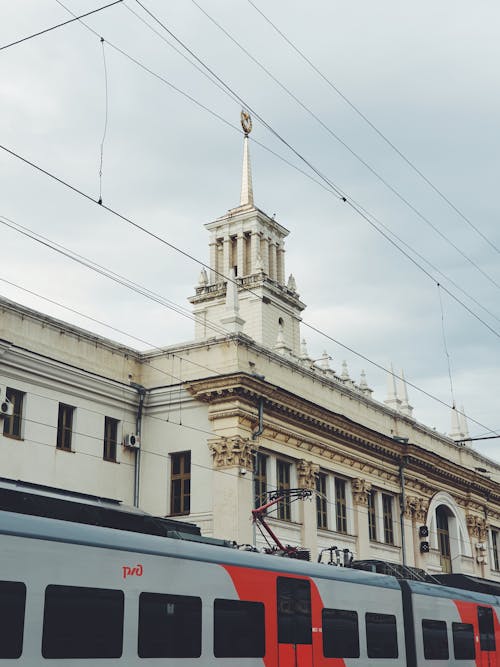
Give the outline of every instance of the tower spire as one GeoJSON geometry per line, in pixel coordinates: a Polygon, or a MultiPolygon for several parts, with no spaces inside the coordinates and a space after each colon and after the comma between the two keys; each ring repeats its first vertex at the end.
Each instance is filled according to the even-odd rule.
{"type": "Polygon", "coordinates": [[[249,113],[242,109],[241,116],[241,123],[244,133],[244,146],[243,159],[242,176],[240,202],[240,206],[254,206],[254,202],[250,156],[248,141],[248,136],[252,129],[252,121],[249,113]]]}

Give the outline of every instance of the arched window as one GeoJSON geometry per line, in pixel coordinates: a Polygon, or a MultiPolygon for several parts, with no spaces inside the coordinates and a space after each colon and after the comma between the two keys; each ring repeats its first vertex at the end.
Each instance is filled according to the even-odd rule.
{"type": "Polygon", "coordinates": [[[438,546],[440,554],[440,562],[444,573],[452,573],[452,566],[450,544],[450,536],[448,520],[448,511],[446,507],[441,504],[436,510],[436,523],[438,546]]]}

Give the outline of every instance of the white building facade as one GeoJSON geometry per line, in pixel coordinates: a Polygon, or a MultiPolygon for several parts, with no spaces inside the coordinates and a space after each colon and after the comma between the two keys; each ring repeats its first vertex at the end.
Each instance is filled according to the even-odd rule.
{"type": "Polygon", "coordinates": [[[431,573],[461,572],[500,580],[500,487],[494,480],[500,466],[457,442],[466,436],[466,427],[457,414],[451,438],[440,434],[415,420],[404,384],[391,378],[387,401],[375,401],[363,375],[359,383],[353,382],[344,364],[340,375],[330,369],[327,354],[319,364],[310,359],[299,334],[303,308],[293,276],[286,277],[284,241],[289,231],[254,205],[247,133],[245,133],[241,204],[208,225],[210,270],[203,270],[191,301],[196,320],[194,341],[147,353],[132,349],[0,298],[0,401],[8,405],[0,419],[0,476],[124,501],[157,515],[178,517],[198,524],[204,534],[262,547],[265,541],[250,520],[252,508],[265,502],[267,491],[301,488],[312,491],[310,499],[280,503],[269,515],[270,524],[283,543],[310,548],[313,557],[331,546],[351,551],[357,560],[378,560],[421,568],[431,573]]]}

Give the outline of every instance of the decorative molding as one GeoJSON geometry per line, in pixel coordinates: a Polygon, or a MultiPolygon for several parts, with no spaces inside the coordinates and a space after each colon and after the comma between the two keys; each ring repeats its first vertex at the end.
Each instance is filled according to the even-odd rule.
{"type": "Polygon", "coordinates": [[[411,517],[418,523],[425,523],[429,506],[429,500],[430,499],[418,496],[407,496],[405,499],[404,515],[407,517],[411,517]]]}
{"type": "Polygon", "coordinates": [[[254,442],[247,438],[242,438],[238,435],[230,438],[223,437],[217,439],[209,440],[208,445],[211,452],[214,458],[214,469],[238,467],[253,470],[254,464],[254,454],[258,447],[254,442]]]}
{"type": "Polygon", "coordinates": [[[303,459],[297,463],[298,483],[299,488],[303,488],[313,490],[316,488],[316,481],[319,470],[319,465],[303,459]]]}
{"type": "Polygon", "coordinates": [[[365,479],[359,478],[353,478],[351,482],[353,497],[354,504],[357,505],[368,506],[368,495],[373,485],[365,479]]]}
{"type": "Polygon", "coordinates": [[[487,539],[487,533],[488,525],[486,519],[481,517],[476,516],[471,514],[467,514],[466,517],[467,528],[470,536],[471,537],[477,538],[478,541],[482,542],[487,539]]]}

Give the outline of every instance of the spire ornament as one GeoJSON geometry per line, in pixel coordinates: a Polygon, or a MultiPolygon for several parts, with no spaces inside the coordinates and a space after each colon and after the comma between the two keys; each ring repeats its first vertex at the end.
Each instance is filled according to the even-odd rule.
{"type": "Polygon", "coordinates": [[[253,207],[254,203],[250,155],[248,143],[248,136],[252,129],[252,123],[250,115],[247,111],[243,110],[242,109],[240,118],[242,128],[244,132],[244,148],[240,201],[240,206],[248,206],[253,207]]]}
{"type": "Polygon", "coordinates": [[[242,110],[240,115],[241,125],[245,135],[245,137],[249,137],[248,136],[252,130],[252,122],[250,114],[246,111],[242,110]]]}

